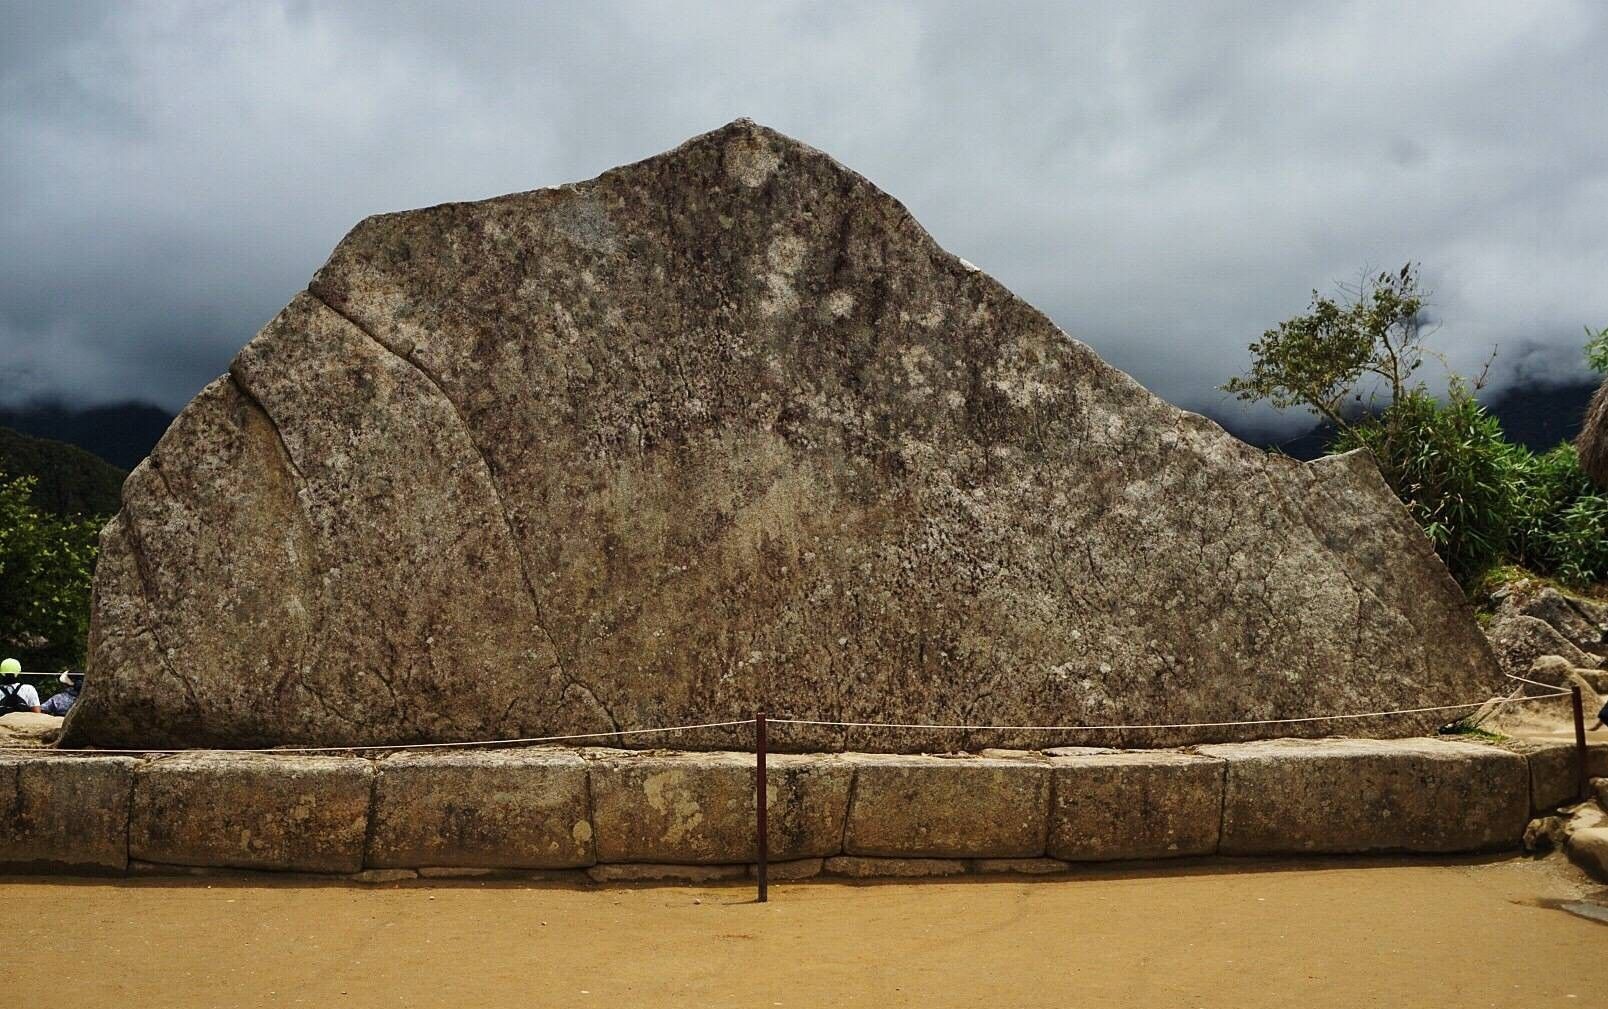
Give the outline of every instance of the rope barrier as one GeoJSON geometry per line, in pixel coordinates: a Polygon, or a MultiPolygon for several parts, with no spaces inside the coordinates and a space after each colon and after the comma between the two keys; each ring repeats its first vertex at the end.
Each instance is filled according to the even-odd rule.
{"type": "MultiPolygon", "coordinates": [[[[1503,674],[1509,679],[1548,690],[1544,694],[1488,699],[1482,702],[1342,714],[1203,722],[1076,725],[1008,725],[840,721],[768,717],[769,723],[844,728],[951,731],[1042,732],[1144,731],[1315,723],[1478,709],[1493,703],[1497,706],[1570,696],[1572,691],[1512,674],[1503,674]]],[[[140,748],[118,749],[22,747],[0,745],[0,752],[120,755],[147,754],[175,754],[199,750],[216,753],[283,754],[371,752],[511,746],[753,725],[757,719],[748,718],[672,726],[629,729],[572,734],[471,741],[331,746],[295,746],[252,748],[140,748]]]]}
{"type": "Polygon", "coordinates": [[[296,746],[253,748],[219,748],[197,747],[177,749],[149,748],[112,749],[82,748],[15,747],[0,746],[0,752],[117,755],[175,754],[189,752],[267,754],[335,753],[510,746],[583,739],[672,732],[753,724],[754,718],[663,727],[627,729],[574,734],[472,741],[352,745],[340,746],[296,746]]]}
{"type": "Polygon", "coordinates": [[[852,728],[874,728],[953,731],[1040,731],[1047,732],[1145,730],[1164,730],[1198,728],[1214,728],[1282,724],[1295,724],[1386,717],[1400,715],[1478,709],[1495,701],[1497,706],[1569,696],[1572,691],[1510,674],[1504,674],[1507,678],[1547,689],[1550,693],[1506,698],[1492,698],[1481,702],[1357,713],[1264,719],[1252,719],[1210,722],[1085,725],[981,725],[959,724],[859,722],[798,719],[770,717],[772,723],[852,728]]]}
{"type": "MultiPolygon", "coordinates": [[[[1188,729],[1308,723],[1385,717],[1400,715],[1479,709],[1489,701],[1462,704],[1360,713],[1266,719],[1253,719],[1209,722],[1023,726],[915,723],[852,722],[796,719],[771,717],[771,723],[836,727],[960,731],[1009,731],[1048,732],[1188,729]]],[[[1552,694],[1517,698],[1501,699],[1499,705],[1568,695],[1570,691],[1559,691],[1552,694]]]]}

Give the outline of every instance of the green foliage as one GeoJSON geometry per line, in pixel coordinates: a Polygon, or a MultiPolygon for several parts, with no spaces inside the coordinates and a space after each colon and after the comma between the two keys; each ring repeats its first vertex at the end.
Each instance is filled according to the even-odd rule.
{"type": "Polygon", "coordinates": [[[1411,392],[1377,416],[1339,433],[1331,448],[1341,451],[1366,447],[1373,455],[1384,477],[1428,535],[1453,574],[1467,585],[1477,586],[1492,573],[1515,565],[1575,588],[1608,579],[1608,498],[1597,492],[1581,470],[1572,445],[1562,444],[1542,454],[1505,440],[1497,421],[1454,383],[1452,399],[1443,405],[1421,389],[1411,392]]]}
{"type": "Polygon", "coordinates": [[[1226,382],[1222,389],[1245,401],[1267,401],[1281,409],[1300,405],[1344,429],[1347,410],[1362,400],[1357,385],[1368,375],[1388,385],[1393,403],[1405,395],[1411,375],[1422,366],[1425,352],[1419,318],[1424,302],[1415,268],[1409,263],[1395,273],[1382,273],[1364,283],[1351,300],[1341,302],[1313,291],[1309,311],[1267,331],[1249,346],[1254,360],[1248,372],[1226,382]]]}
{"type": "Polygon", "coordinates": [[[1586,326],[1587,341],[1585,347],[1586,357],[1591,368],[1600,373],[1608,373],[1608,327],[1595,331],[1586,326]]]}
{"type": "Polygon", "coordinates": [[[1562,544],[1562,518],[1578,500],[1595,496],[1596,490],[1581,468],[1573,445],[1563,443],[1544,453],[1531,453],[1515,446],[1514,467],[1515,513],[1508,554],[1536,566],[1536,570],[1555,571],[1568,565],[1568,557],[1558,552],[1562,544]]]}
{"type": "Polygon", "coordinates": [[[1341,431],[1332,447],[1341,452],[1361,447],[1370,450],[1384,477],[1422,527],[1453,574],[1464,580],[1476,575],[1505,554],[1516,516],[1516,494],[1512,479],[1516,454],[1524,451],[1504,440],[1498,422],[1462,389],[1455,389],[1453,399],[1444,405],[1422,390],[1412,390],[1376,417],[1341,431]]]}
{"type": "MultiPolygon", "coordinates": [[[[1303,406],[1328,420],[1336,430],[1331,450],[1369,449],[1386,480],[1430,538],[1451,572],[1467,585],[1476,586],[1492,567],[1509,562],[1572,587],[1608,580],[1608,498],[1598,492],[1582,471],[1573,446],[1564,444],[1539,455],[1506,440],[1498,424],[1473,397],[1464,382],[1453,375],[1442,399],[1412,379],[1429,353],[1417,322],[1425,302],[1412,264],[1393,274],[1383,273],[1363,285],[1348,303],[1314,294],[1309,311],[1270,330],[1252,344],[1253,366],[1223,387],[1243,401],[1267,401],[1280,408],[1303,406]],[[1382,411],[1370,411],[1363,403],[1364,384],[1388,389],[1390,399],[1382,411]]],[[[1588,330],[1587,357],[1595,369],[1608,372],[1608,329],[1588,330]]]]}
{"type": "Polygon", "coordinates": [[[1608,579],[1608,498],[1594,493],[1580,496],[1558,514],[1544,541],[1543,546],[1553,574],[1566,585],[1581,586],[1608,579]]]}
{"type": "Polygon", "coordinates": [[[57,516],[40,510],[31,500],[35,481],[32,477],[7,478],[0,473],[0,650],[22,659],[25,666],[46,671],[69,665],[82,665],[88,627],[91,579],[98,547],[99,519],[57,516]]]}

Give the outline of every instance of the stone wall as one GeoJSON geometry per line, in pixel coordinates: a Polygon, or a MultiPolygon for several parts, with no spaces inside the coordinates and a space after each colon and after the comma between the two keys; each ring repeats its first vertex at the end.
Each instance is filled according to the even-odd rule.
{"type": "MultiPolygon", "coordinates": [[[[163,873],[245,869],[339,874],[367,880],[516,873],[613,881],[662,878],[698,881],[746,876],[755,857],[753,754],[535,748],[401,752],[379,757],[194,752],[143,759],[38,753],[0,755],[0,866],[13,868],[163,873]]],[[[1167,751],[1115,751],[1079,748],[944,755],[829,754],[772,756],[768,782],[770,852],[775,877],[944,875],[965,872],[1054,873],[1075,863],[1196,856],[1382,852],[1447,853],[1517,849],[1532,814],[1572,800],[1576,769],[1572,745],[1532,744],[1499,747],[1446,739],[1288,739],[1167,751]]],[[[1591,749],[1591,776],[1608,777],[1608,743],[1591,749]]]]}

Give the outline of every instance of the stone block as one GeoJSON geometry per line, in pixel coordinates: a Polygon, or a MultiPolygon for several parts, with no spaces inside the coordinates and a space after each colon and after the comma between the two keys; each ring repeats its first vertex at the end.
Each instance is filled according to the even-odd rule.
{"type": "Polygon", "coordinates": [[[183,865],[349,874],[361,870],[371,794],[372,768],[369,760],[335,756],[210,753],[186,753],[146,763],[135,770],[128,854],[142,861],[183,865]]]}
{"type": "Polygon", "coordinates": [[[1578,801],[1578,774],[1579,760],[1576,747],[1572,742],[1541,740],[1509,739],[1501,744],[1503,748],[1523,756],[1528,764],[1532,813],[1539,813],[1578,801]]]}
{"type": "Polygon", "coordinates": [[[348,877],[353,882],[369,884],[380,884],[401,882],[419,878],[420,873],[412,869],[400,868],[384,868],[380,869],[368,869],[355,873],[348,877]]]}
{"type": "Polygon", "coordinates": [[[44,753],[0,754],[0,864],[124,870],[128,860],[128,827],[132,774],[139,761],[125,757],[76,757],[44,753]]]}
{"type": "Polygon", "coordinates": [[[1079,751],[1067,748],[1051,751],[1051,796],[1048,853],[1055,858],[1077,861],[1166,858],[1215,853],[1218,844],[1225,764],[1213,758],[1168,751],[1079,751]]]}
{"type": "MultiPolygon", "coordinates": [[[[822,873],[824,862],[824,858],[814,858],[768,863],[767,876],[769,882],[797,881],[816,877],[822,873]]],[[[751,865],[748,872],[751,877],[757,878],[757,865],[751,865]]]]}
{"type": "Polygon", "coordinates": [[[843,851],[851,855],[929,858],[1006,858],[1035,857],[1044,855],[1051,767],[1041,760],[860,754],[853,757],[855,780],[843,851]]]}
{"type": "Polygon", "coordinates": [[[982,874],[1032,875],[1045,875],[1065,872],[1073,867],[1068,863],[1055,858],[1041,857],[1033,858],[976,859],[969,860],[968,867],[971,872],[982,874]]]}
{"type": "Polygon", "coordinates": [[[706,865],[633,863],[629,864],[598,864],[584,871],[592,881],[602,883],[641,882],[662,882],[703,883],[742,879],[747,876],[748,868],[744,865],[706,865]]]}
{"type": "Polygon", "coordinates": [[[1437,739],[1364,740],[1360,739],[1282,740],[1202,746],[1200,753],[1227,761],[1220,852],[1232,855],[1389,851],[1450,853],[1519,848],[1529,817],[1529,774],[1525,758],[1497,747],[1437,739]]]}
{"type": "Polygon", "coordinates": [[[558,751],[488,751],[462,750],[400,754],[377,763],[373,820],[364,864],[376,868],[437,866],[540,869],[581,867],[595,863],[586,762],[574,753],[558,751]]]}
{"type": "MultiPolygon", "coordinates": [[[[605,863],[660,863],[723,864],[753,862],[757,856],[754,759],[753,754],[714,752],[607,756],[594,760],[590,772],[597,859],[605,863]]],[[[839,853],[853,772],[843,759],[835,756],[774,754],[769,757],[767,786],[769,855],[777,862],[839,853]]]]}
{"type": "Polygon", "coordinates": [[[873,878],[908,878],[952,876],[966,874],[967,862],[960,859],[936,858],[896,858],[849,856],[838,856],[825,859],[823,870],[826,875],[868,879],[873,878]]]}

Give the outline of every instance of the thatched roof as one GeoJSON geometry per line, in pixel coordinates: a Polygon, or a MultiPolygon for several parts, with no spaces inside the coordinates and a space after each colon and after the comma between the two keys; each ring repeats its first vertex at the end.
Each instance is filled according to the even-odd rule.
{"type": "Polygon", "coordinates": [[[1608,489],[1608,380],[1604,380],[1592,397],[1584,418],[1581,431],[1575,442],[1581,467],[1595,484],[1608,489]]]}

